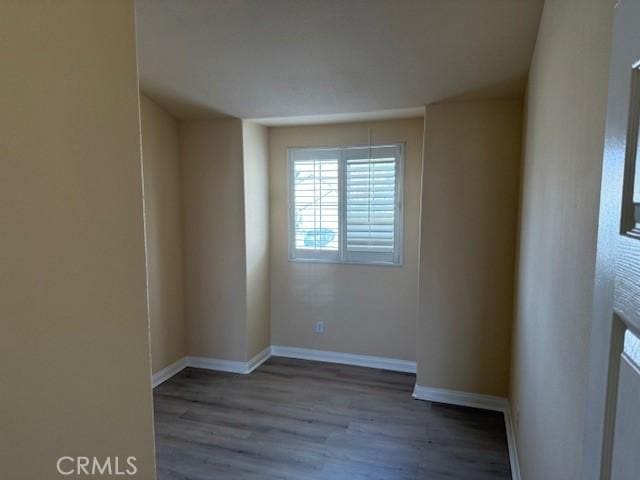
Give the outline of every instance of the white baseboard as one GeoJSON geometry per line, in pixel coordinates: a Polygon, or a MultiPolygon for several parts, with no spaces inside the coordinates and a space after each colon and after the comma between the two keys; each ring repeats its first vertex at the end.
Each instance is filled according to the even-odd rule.
{"type": "Polygon", "coordinates": [[[201,357],[191,356],[187,357],[187,365],[191,367],[242,374],[249,374],[265,361],[271,356],[271,347],[268,347],[256,355],[247,362],[218,359],[206,357],[201,357]]]}
{"type": "Polygon", "coordinates": [[[272,348],[273,347],[269,346],[263,350],[250,359],[247,363],[247,369],[246,373],[250,373],[260,366],[264,362],[269,359],[272,354],[272,348]]]}
{"type": "Polygon", "coordinates": [[[416,363],[409,361],[384,357],[352,354],[337,352],[275,345],[271,347],[271,355],[292,358],[343,364],[373,368],[410,373],[416,373],[416,363]]]}
{"type": "Polygon", "coordinates": [[[236,361],[196,356],[189,356],[187,359],[187,365],[190,367],[234,373],[239,373],[241,374],[246,373],[247,367],[247,362],[236,361]]]}
{"type": "Polygon", "coordinates": [[[271,347],[268,347],[246,362],[224,360],[205,357],[197,357],[191,356],[185,357],[152,375],[152,384],[154,388],[178,373],[187,367],[201,368],[205,369],[235,373],[246,374],[250,373],[267,360],[271,354],[271,347]]]}
{"type": "Polygon", "coordinates": [[[271,355],[285,357],[351,365],[410,373],[416,373],[416,363],[404,360],[364,355],[360,355],[337,352],[308,349],[295,347],[277,346],[269,346],[249,360],[248,362],[236,361],[196,356],[188,356],[153,375],[153,387],[157,386],[186,367],[191,367],[242,374],[247,374],[253,371],[268,359],[271,355]]]}
{"type": "Polygon", "coordinates": [[[504,412],[508,406],[508,402],[506,398],[488,395],[478,394],[460,391],[422,386],[416,384],[413,393],[413,398],[417,399],[470,407],[490,410],[504,412]]]}
{"type": "Polygon", "coordinates": [[[513,480],[521,480],[521,475],[519,466],[517,446],[514,423],[510,404],[508,404],[504,413],[509,453],[511,470],[513,480]]]}
{"type": "Polygon", "coordinates": [[[184,369],[187,365],[187,358],[183,357],[177,361],[152,375],[152,384],[153,388],[154,388],[178,373],[184,369]]]}
{"type": "Polygon", "coordinates": [[[501,397],[437,388],[423,386],[415,384],[413,398],[423,400],[489,410],[500,412],[504,415],[511,471],[513,480],[521,480],[517,451],[515,431],[510,406],[508,399],[501,397]]]}

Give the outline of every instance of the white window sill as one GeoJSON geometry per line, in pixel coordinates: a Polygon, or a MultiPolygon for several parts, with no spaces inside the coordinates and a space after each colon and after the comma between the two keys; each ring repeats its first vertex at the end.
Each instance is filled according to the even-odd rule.
{"type": "Polygon", "coordinates": [[[397,267],[404,267],[403,262],[397,263],[392,262],[374,261],[367,262],[349,261],[336,260],[320,259],[315,259],[293,258],[289,258],[288,261],[292,263],[306,263],[329,264],[348,265],[355,266],[353,265],[364,266],[374,266],[397,267]]]}

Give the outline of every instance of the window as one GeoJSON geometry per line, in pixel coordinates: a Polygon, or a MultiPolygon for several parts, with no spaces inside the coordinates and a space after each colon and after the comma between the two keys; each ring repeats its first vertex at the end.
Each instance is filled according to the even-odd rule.
{"type": "Polygon", "coordinates": [[[289,200],[290,260],[325,261],[329,262],[400,265],[402,261],[402,202],[403,144],[326,148],[289,148],[289,200]]]}
{"type": "Polygon", "coordinates": [[[626,357],[636,365],[640,368],[640,337],[636,336],[632,331],[626,330],[624,338],[624,343],[623,352],[626,357]]]}

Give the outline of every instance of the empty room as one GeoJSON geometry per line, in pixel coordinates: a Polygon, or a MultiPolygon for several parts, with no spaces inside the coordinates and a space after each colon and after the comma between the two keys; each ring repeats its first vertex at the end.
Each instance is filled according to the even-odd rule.
{"type": "Polygon", "coordinates": [[[640,121],[640,0],[0,0],[0,303],[2,310],[0,385],[0,479],[129,478],[144,480],[639,480],[640,459],[640,121]]]}

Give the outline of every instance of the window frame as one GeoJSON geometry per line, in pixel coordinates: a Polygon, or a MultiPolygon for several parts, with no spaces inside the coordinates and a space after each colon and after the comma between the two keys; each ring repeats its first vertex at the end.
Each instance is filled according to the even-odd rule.
{"type": "Polygon", "coordinates": [[[310,146],[287,148],[287,197],[288,219],[288,261],[293,262],[329,263],[359,265],[403,266],[404,235],[405,171],[405,142],[393,142],[368,145],[310,146]],[[347,252],[346,245],[346,166],[345,150],[354,149],[369,148],[392,147],[397,149],[395,176],[395,187],[396,197],[394,215],[394,249],[392,253],[376,252],[347,252]],[[339,150],[338,167],[338,199],[339,228],[338,251],[299,249],[295,248],[295,201],[294,164],[293,153],[299,151],[318,151],[321,150],[339,150]]]}

